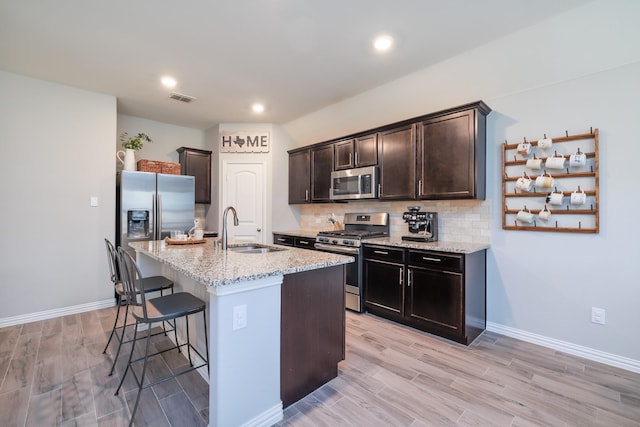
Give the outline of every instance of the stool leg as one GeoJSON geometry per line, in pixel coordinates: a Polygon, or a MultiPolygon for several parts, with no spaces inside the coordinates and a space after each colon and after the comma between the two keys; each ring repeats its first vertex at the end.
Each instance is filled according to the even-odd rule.
{"type": "Polygon", "coordinates": [[[127,321],[129,308],[128,302],[125,309],[124,318],[124,323],[122,327],[122,332],[120,336],[119,341],[118,347],[114,356],[110,372],[109,373],[109,377],[113,374],[116,364],[121,348],[124,338],[127,325],[127,321]]]}
{"type": "Polygon", "coordinates": [[[139,388],[135,403],[131,415],[130,426],[132,425],[139,403],[139,402],[143,388],[146,371],[148,362],[150,345],[151,335],[149,328],[147,331],[147,335],[145,355],[143,364],[143,368],[139,384],[139,388]]]}
{"type": "Polygon", "coordinates": [[[207,325],[206,312],[207,311],[203,310],[204,328],[206,352],[206,356],[207,370],[210,375],[209,360],[209,353],[208,342],[207,325]]]}
{"type": "Polygon", "coordinates": [[[119,392],[124,382],[124,380],[130,368],[130,366],[134,351],[136,342],[137,340],[137,321],[134,327],[134,335],[131,349],[127,364],[124,372],[122,375],[121,380],[117,389],[114,395],[118,395],[119,392]]]}
{"type": "Polygon", "coordinates": [[[185,315],[186,328],[187,338],[187,349],[188,357],[190,364],[190,366],[193,366],[193,362],[192,362],[190,350],[191,346],[190,343],[190,339],[188,315],[185,315]]]}
{"type": "MultiPolygon", "coordinates": [[[[111,332],[109,338],[105,347],[102,353],[105,354],[108,347],[113,337],[116,330],[116,326],[119,318],[121,307],[120,303],[118,303],[118,307],[117,312],[111,332]]],[[[125,325],[126,323],[126,318],[125,320],[125,325]]]]}

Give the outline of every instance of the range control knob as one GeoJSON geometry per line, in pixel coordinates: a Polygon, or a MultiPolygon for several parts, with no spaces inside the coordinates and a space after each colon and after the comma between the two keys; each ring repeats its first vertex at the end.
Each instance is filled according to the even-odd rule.
{"type": "Polygon", "coordinates": [[[338,243],[338,240],[333,239],[331,243],[335,245],[339,244],[338,243]]]}

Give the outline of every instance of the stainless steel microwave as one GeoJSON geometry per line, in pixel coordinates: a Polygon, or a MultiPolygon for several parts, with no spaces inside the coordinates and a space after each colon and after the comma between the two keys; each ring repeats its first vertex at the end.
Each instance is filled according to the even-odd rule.
{"type": "Polygon", "coordinates": [[[331,181],[330,200],[371,199],[378,197],[378,166],[365,167],[331,172],[331,181]]]}

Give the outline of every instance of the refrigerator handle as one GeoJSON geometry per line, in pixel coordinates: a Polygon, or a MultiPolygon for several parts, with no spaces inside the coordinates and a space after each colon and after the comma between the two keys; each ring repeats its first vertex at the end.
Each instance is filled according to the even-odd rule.
{"type": "Polygon", "coordinates": [[[162,202],[162,195],[158,193],[157,198],[157,208],[156,213],[157,211],[156,218],[157,219],[156,224],[157,236],[155,240],[161,240],[162,238],[161,234],[162,232],[162,209],[163,211],[162,202]]]}
{"type": "Polygon", "coordinates": [[[156,202],[156,194],[152,194],[152,210],[151,217],[153,221],[152,225],[151,236],[151,240],[158,240],[156,239],[157,229],[157,220],[156,213],[157,215],[156,202]]]}

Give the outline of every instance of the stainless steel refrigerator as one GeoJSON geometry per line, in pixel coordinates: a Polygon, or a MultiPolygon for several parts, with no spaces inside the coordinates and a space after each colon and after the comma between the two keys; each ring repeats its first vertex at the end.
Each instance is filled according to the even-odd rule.
{"type": "Polygon", "coordinates": [[[195,191],[195,178],[191,176],[129,171],[122,171],[117,174],[116,194],[116,245],[128,249],[128,243],[162,239],[170,235],[170,230],[180,230],[187,231],[192,228],[194,223],[195,191]]]}

